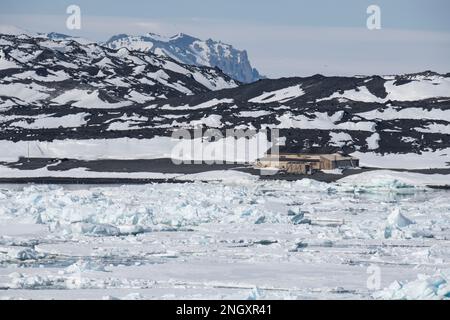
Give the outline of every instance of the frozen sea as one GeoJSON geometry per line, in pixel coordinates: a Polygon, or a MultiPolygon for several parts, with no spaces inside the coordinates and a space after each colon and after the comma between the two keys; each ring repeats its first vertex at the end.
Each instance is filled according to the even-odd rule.
{"type": "Polygon", "coordinates": [[[327,184],[307,179],[295,182],[279,181],[242,180],[224,182],[112,186],[0,185],[0,299],[335,299],[450,299],[450,191],[415,187],[393,179],[379,180],[375,183],[356,184],[352,182],[327,184]]]}

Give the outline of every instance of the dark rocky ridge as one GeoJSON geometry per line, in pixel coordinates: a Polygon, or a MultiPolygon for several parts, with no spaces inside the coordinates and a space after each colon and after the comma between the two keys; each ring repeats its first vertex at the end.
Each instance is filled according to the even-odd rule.
{"type": "Polygon", "coordinates": [[[192,121],[203,121],[211,117],[220,117],[220,124],[204,125],[203,129],[216,128],[224,133],[227,129],[242,128],[262,129],[268,127],[279,127],[281,135],[286,137],[285,151],[298,151],[331,152],[340,150],[350,153],[355,151],[385,154],[396,153],[419,153],[450,148],[450,98],[450,89],[446,91],[450,76],[430,72],[386,77],[377,76],[357,77],[327,77],[320,75],[272,80],[266,79],[233,88],[213,91],[191,74],[200,74],[217,82],[233,85],[232,80],[216,69],[175,64],[193,73],[184,74],[167,65],[176,63],[170,59],[150,55],[151,60],[145,60],[148,54],[108,49],[93,45],[87,46],[72,42],[52,42],[57,49],[42,46],[41,40],[28,37],[0,36],[0,49],[7,61],[13,62],[21,67],[0,69],[0,140],[21,141],[46,141],[70,139],[103,139],[126,138],[149,139],[156,136],[168,136],[177,128],[193,128],[192,121]],[[98,91],[98,101],[104,104],[100,109],[86,101],[55,102],[55,98],[73,89],[98,91]],[[44,94],[48,96],[25,101],[7,89],[14,85],[29,86],[31,96],[44,94]],[[62,119],[67,116],[85,115],[81,125],[64,125],[62,119]],[[154,74],[162,71],[168,76],[163,82],[149,78],[147,74],[154,74]],[[143,101],[134,101],[129,97],[131,90],[149,97],[143,101]],[[14,57],[40,52],[27,62],[21,62],[14,57]],[[97,64],[107,56],[113,63],[105,69],[97,64]],[[67,79],[48,81],[60,71],[68,75],[67,79]],[[46,119],[61,121],[61,126],[46,126],[46,119]],[[134,59],[146,61],[137,74],[134,59]],[[405,91],[420,96],[414,99],[397,94],[405,91]],[[376,144],[369,145],[369,139],[376,133],[380,136],[376,144]],[[289,88],[301,88],[302,94],[292,94],[289,88]],[[37,76],[21,77],[27,71],[34,71],[37,76]],[[335,136],[348,136],[348,141],[336,141],[335,136]],[[404,90],[409,85],[418,85],[422,88],[404,90]],[[179,89],[178,84],[192,93],[187,94],[179,89]],[[369,116],[368,112],[377,112],[376,116],[369,116]],[[123,107],[113,106],[118,103],[125,103],[123,107]],[[418,109],[425,117],[417,116],[418,109]],[[206,103],[210,106],[198,107],[206,103]],[[41,125],[33,125],[39,120],[41,125]],[[75,68],[66,65],[75,64],[75,68]],[[255,99],[265,94],[264,98],[255,99]]]}

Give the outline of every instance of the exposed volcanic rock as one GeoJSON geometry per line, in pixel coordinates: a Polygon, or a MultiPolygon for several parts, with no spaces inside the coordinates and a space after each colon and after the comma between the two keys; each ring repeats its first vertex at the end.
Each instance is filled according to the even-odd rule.
{"type": "Polygon", "coordinates": [[[183,65],[170,59],[139,52],[131,52],[126,49],[112,50],[94,44],[82,45],[75,42],[58,41],[20,36],[1,36],[0,37],[0,141],[45,141],[131,138],[141,140],[170,135],[177,128],[214,128],[224,132],[228,129],[280,129],[280,135],[286,138],[284,151],[329,152],[341,150],[350,153],[384,155],[436,153],[434,157],[444,163],[450,161],[450,106],[450,76],[429,72],[396,76],[327,77],[320,75],[302,78],[265,79],[246,85],[240,85],[216,69],[183,65]]]}

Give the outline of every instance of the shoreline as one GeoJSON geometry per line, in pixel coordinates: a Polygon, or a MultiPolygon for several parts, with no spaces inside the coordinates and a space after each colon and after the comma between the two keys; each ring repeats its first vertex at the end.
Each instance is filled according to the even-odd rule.
{"type": "MultiPolygon", "coordinates": [[[[23,175],[15,176],[10,173],[4,177],[0,171],[0,184],[53,184],[76,185],[131,185],[165,183],[172,183],[177,184],[199,182],[216,182],[225,181],[219,175],[216,180],[213,175],[218,172],[247,174],[261,181],[298,181],[306,178],[322,182],[331,183],[350,176],[377,171],[386,171],[431,175],[435,174],[450,175],[450,168],[430,169],[404,169],[370,168],[365,167],[354,169],[346,169],[340,174],[317,172],[311,175],[276,173],[272,175],[263,175],[260,170],[247,164],[235,163],[213,164],[187,164],[175,165],[170,158],[163,158],[147,160],[107,160],[85,161],[70,159],[35,158],[29,159],[22,158],[13,163],[0,162],[1,166],[8,170],[17,170],[17,172],[29,172],[35,174],[28,177],[23,175]],[[70,170],[85,170],[86,176],[70,176],[70,170]],[[208,178],[203,178],[205,174],[208,178]],[[43,175],[35,175],[36,173],[43,175]]],[[[450,184],[435,184],[427,186],[434,189],[450,190],[450,184]]]]}

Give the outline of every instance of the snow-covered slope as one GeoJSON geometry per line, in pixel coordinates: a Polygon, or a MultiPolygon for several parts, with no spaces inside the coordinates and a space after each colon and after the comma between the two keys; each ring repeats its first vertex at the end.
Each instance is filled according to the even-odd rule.
{"type": "MultiPolygon", "coordinates": [[[[0,143],[2,159],[17,159],[31,151],[32,156],[88,159],[107,158],[144,159],[169,156],[172,145],[169,140],[173,131],[178,128],[215,128],[225,134],[227,129],[280,129],[280,135],[285,138],[285,145],[281,150],[301,152],[329,152],[342,151],[354,154],[360,158],[363,165],[392,168],[437,168],[448,167],[450,160],[450,74],[443,75],[430,72],[398,76],[342,77],[327,77],[319,75],[303,78],[268,79],[240,86],[216,69],[183,65],[168,58],[126,49],[112,50],[94,44],[84,45],[70,41],[57,41],[19,36],[0,36],[0,143]]],[[[261,149],[251,157],[256,157],[267,150],[261,149]]],[[[263,145],[271,145],[265,139],[263,145]]]]}
{"type": "Polygon", "coordinates": [[[0,82],[1,109],[17,106],[41,106],[64,105],[82,108],[117,108],[142,103],[147,103],[156,99],[178,97],[227,88],[237,87],[237,83],[217,69],[184,65],[167,58],[139,52],[131,52],[124,48],[115,51],[95,44],[82,44],[69,40],[52,40],[45,38],[35,38],[24,35],[18,36],[0,35],[0,82]]]}
{"type": "Polygon", "coordinates": [[[261,79],[261,76],[256,69],[252,68],[248,58],[247,52],[238,50],[227,44],[209,39],[205,41],[199,39],[185,34],[179,34],[172,37],[164,37],[151,33],[141,36],[131,36],[123,34],[113,36],[104,45],[114,49],[118,49],[123,47],[131,50],[146,51],[170,57],[181,63],[202,66],[217,67],[232,78],[244,83],[250,83],[261,79]]]}

